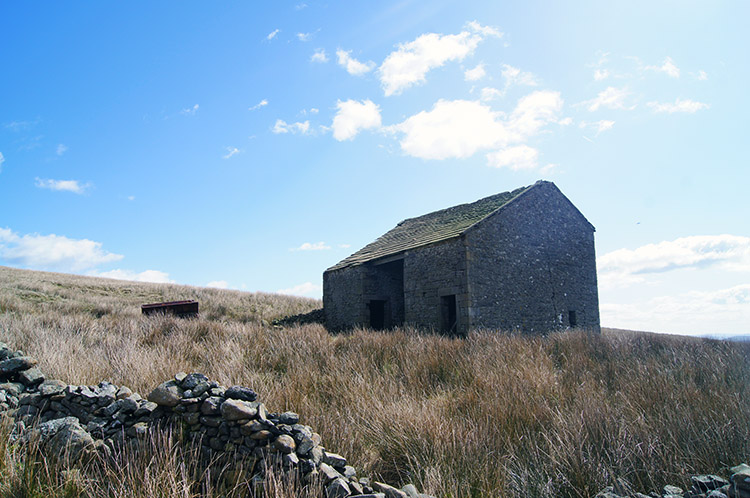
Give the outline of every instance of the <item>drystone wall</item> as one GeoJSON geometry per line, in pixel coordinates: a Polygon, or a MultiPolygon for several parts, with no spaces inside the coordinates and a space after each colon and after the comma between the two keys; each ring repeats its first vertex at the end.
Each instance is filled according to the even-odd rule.
{"type": "Polygon", "coordinates": [[[69,385],[57,380],[49,380],[36,366],[36,360],[0,342],[0,413],[15,419],[15,427],[12,436],[22,441],[37,440],[42,448],[52,455],[66,455],[74,461],[99,454],[105,456],[122,443],[147,437],[151,431],[160,430],[170,424],[183,428],[208,458],[219,456],[245,462],[257,473],[251,479],[262,482],[265,468],[278,467],[301,477],[303,483],[320,487],[322,498],[433,498],[418,492],[412,484],[399,489],[387,484],[358,477],[356,469],[349,465],[345,457],[327,450],[322,444],[321,436],[310,427],[300,423],[300,417],[294,412],[270,413],[251,388],[239,386],[225,387],[199,373],[181,373],[156,387],[145,399],[125,386],[102,382],[95,386],[69,385]]]}
{"type": "Polygon", "coordinates": [[[679,487],[671,485],[664,486],[661,492],[652,492],[646,494],[635,491],[631,485],[624,479],[617,479],[613,486],[609,486],[597,494],[595,498],[750,498],[750,467],[746,464],[741,464],[729,470],[729,479],[714,475],[695,475],[690,477],[691,488],[686,491],[679,487]]]}

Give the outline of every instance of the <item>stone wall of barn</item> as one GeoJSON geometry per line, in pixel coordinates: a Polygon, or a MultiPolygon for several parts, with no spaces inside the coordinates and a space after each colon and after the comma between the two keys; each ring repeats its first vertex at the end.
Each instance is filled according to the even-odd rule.
{"type": "Polygon", "coordinates": [[[329,330],[336,331],[366,324],[366,313],[363,292],[363,284],[365,269],[361,266],[354,266],[337,270],[327,271],[323,274],[323,297],[326,325],[329,330]]]}
{"type": "Polygon", "coordinates": [[[465,248],[462,239],[455,239],[441,243],[420,248],[407,252],[404,261],[404,279],[405,323],[424,329],[441,331],[443,321],[441,316],[442,308],[441,299],[451,295],[455,297],[457,317],[457,329],[453,332],[461,335],[468,332],[469,322],[468,306],[469,300],[466,283],[466,265],[465,248]]]}
{"type": "Polygon", "coordinates": [[[530,190],[464,234],[467,246],[468,276],[470,300],[470,327],[539,332],[576,327],[599,331],[600,327],[593,228],[553,184],[545,182],[530,190]]]}

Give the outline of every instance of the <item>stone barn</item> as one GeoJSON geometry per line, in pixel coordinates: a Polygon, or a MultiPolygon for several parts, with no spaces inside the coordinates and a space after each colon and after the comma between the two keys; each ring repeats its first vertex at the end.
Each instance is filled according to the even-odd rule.
{"type": "Polygon", "coordinates": [[[535,333],[572,328],[600,330],[594,239],[595,228],[552,182],[540,181],[532,185],[405,220],[376,240],[325,271],[323,277],[323,298],[327,327],[333,331],[362,325],[382,330],[404,324],[454,335],[464,335],[471,329],[486,328],[535,333]]]}

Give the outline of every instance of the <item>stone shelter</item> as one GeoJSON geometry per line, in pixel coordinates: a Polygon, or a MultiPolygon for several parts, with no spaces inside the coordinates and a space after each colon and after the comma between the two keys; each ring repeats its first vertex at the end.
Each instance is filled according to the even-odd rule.
{"type": "Polygon", "coordinates": [[[532,185],[402,221],[396,227],[324,272],[323,279],[323,299],[327,325],[332,331],[361,326],[383,329],[404,325],[435,330],[451,335],[464,335],[471,329],[485,328],[533,333],[576,328],[600,331],[600,326],[593,226],[552,182],[540,181],[532,185]]]}

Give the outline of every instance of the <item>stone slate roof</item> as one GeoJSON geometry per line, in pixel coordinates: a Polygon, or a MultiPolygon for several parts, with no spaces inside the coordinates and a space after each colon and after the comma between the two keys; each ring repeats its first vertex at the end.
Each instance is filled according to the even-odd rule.
{"type": "Polygon", "coordinates": [[[363,248],[331,267],[326,271],[341,269],[349,266],[353,266],[384,257],[394,255],[407,250],[448,240],[459,236],[471,226],[484,219],[524,192],[531,187],[522,187],[515,190],[501,193],[481,199],[472,203],[463,204],[402,221],[394,228],[363,248]]]}

